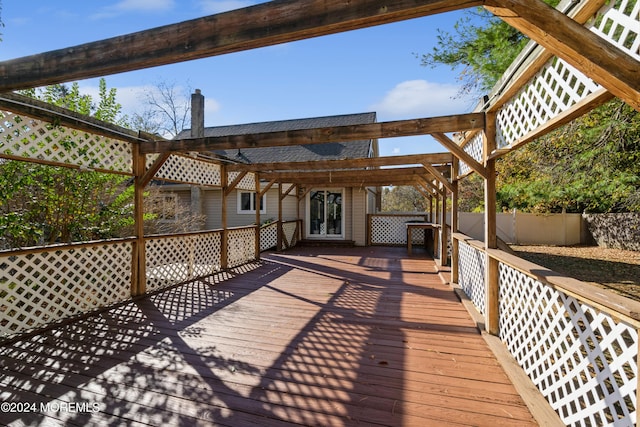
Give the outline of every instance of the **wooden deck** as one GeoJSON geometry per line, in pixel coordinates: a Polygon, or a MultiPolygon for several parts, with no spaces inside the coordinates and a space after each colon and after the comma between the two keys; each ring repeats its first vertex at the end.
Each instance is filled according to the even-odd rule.
{"type": "Polygon", "coordinates": [[[189,426],[194,425],[275,426],[296,424],[318,426],[367,425],[407,426],[488,425],[493,426],[536,425],[532,417],[451,288],[441,282],[432,261],[417,253],[408,259],[405,248],[301,248],[284,253],[265,253],[262,264],[242,267],[246,274],[221,276],[180,286],[0,348],[0,403],[17,402],[10,408],[23,413],[0,411],[0,425],[122,425],[189,426]]]}

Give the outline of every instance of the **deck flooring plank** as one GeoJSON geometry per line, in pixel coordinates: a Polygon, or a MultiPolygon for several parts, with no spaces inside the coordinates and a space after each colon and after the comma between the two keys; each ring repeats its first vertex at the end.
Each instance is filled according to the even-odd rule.
{"type": "Polygon", "coordinates": [[[59,425],[107,424],[112,425],[185,425],[275,426],[294,425],[390,425],[394,426],[535,425],[534,420],[451,288],[442,283],[432,260],[416,256],[408,258],[403,248],[301,248],[286,252],[265,254],[262,262],[243,266],[234,271],[175,287],[0,347],[0,390],[2,399],[47,402],[98,402],[99,413],[0,414],[0,424],[28,425],[34,420],[59,425]]]}

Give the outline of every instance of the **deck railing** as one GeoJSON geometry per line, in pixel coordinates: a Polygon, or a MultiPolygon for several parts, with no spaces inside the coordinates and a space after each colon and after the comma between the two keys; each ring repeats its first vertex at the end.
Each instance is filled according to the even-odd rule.
{"type": "Polygon", "coordinates": [[[485,270],[488,257],[498,260],[499,276],[499,311],[499,337],[515,359],[564,422],[572,426],[605,425],[627,426],[636,424],[638,381],[638,329],[640,325],[640,303],[574,279],[570,279],[500,250],[484,250],[484,244],[456,232],[454,236],[458,250],[458,283],[483,315],[489,303],[485,283],[485,270]]]}
{"type": "MultiPolygon", "coordinates": [[[[285,250],[290,248],[296,246],[299,239],[301,220],[282,221],[282,249],[285,250]]],[[[260,250],[263,251],[277,248],[278,240],[278,221],[261,226],[260,231],[260,250]]]]}
{"type": "MultiPolygon", "coordinates": [[[[0,341],[33,330],[39,329],[66,319],[131,299],[132,279],[132,267],[135,239],[131,238],[58,245],[0,252],[0,341]]],[[[149,236],[145,237],[146,292],[152,292],[174,285],[217,273],[223,269],[222,230],[213,230],[180,234],[149,236]]],[[[254,260],[257,226],[227,228],[227,267],[233,268],[254,260]]],[[[285,249],[296,245],[299,226],[297,221],[283,222],[285,249]]],[[[261,231],[261,245],[276,246],[276,233],[263,234],[264,227],[261,231]],[[270,242],[262,243],[263,236],[270,242]]]]}

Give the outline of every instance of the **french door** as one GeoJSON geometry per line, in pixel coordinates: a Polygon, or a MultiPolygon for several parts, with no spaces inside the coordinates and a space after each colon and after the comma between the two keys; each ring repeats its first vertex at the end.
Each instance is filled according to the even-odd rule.
{"type": "Polygon", "coordinates": [[[307,236],[310,238],[340,239],[344,237],[344,218],[343,209],[344,193],[342,189],[314,189],[308,193],[307,200],[307,236]]]}

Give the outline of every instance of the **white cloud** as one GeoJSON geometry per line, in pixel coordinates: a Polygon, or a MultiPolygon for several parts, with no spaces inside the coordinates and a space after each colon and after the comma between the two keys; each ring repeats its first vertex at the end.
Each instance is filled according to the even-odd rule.
{"type": "Polygon", "coordinates": [[[104,7],[97,13],[91,16],[94,19],[102,19],[115,17],[128,12],[162,12],[170,10],[174,8],[175,4],[175,0],[122,0],[112,5],[104,7]]]}
{"type": "Polygon", "coordinates": [[[251,6],[257,3],[256,1],[244,0],[201,0],[199,4],[202,11],[207,14],[214,14],[242,8],[246,7],[251,6]]]}
{"type": "Polygon", "coordinates": [[[410,80],[399,83],[384,96],[382,100],[371,107],[383,117],[394,118],[404,117],[408,118],[425,117],[431,117],[469,112],[469,101],[456,98],[460,87],[452,84],[433,83],[425,80],[410,80]]]}

